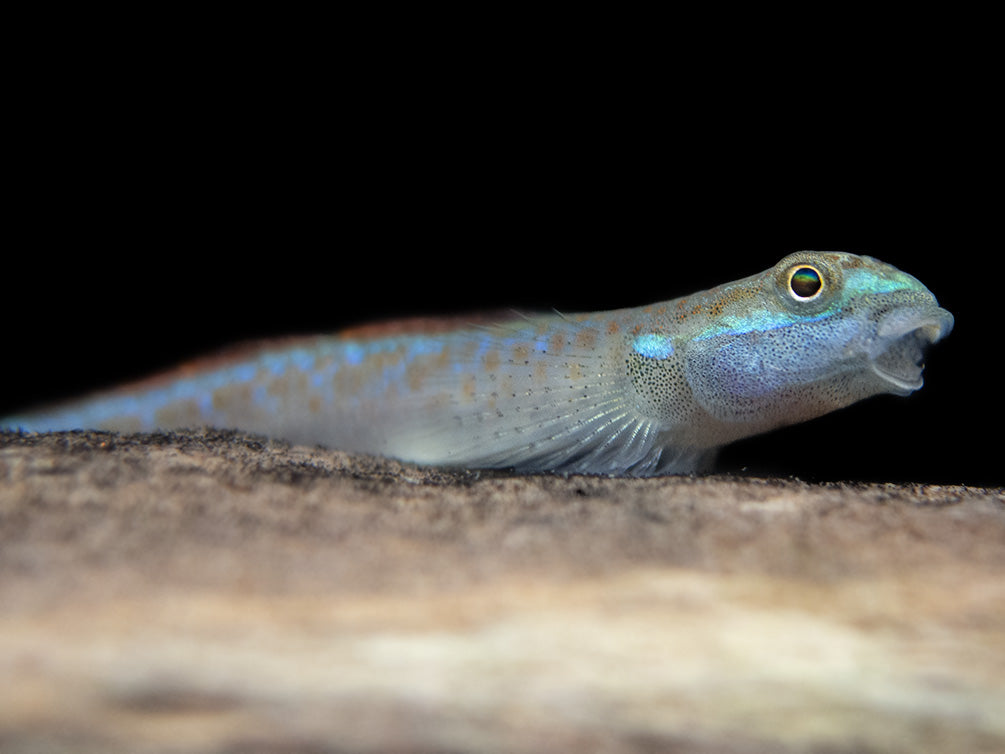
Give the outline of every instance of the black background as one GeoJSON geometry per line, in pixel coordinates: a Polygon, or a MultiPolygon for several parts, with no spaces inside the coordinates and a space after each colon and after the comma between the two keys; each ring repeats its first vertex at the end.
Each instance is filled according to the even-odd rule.
{"type": "Polygon", "coordinates": [[[199,64],[147,60],[133,70],[113,60],[44,74],[50,86],[17,115],[3,284],[7,326],[0,414],[135,378],[238,340],[325,331],[384,317],[500,308],[596,310],[663,300],[763,270],[794,249],[844,250],[877,256],[920,278],[956,317],[956,331],[930,353],[924,389],[909,398],[879,397],[816,421],[736,444],[724,453],[721,468],[808,478],[1001,484],[1001,214],[989,110],[979,85],[946,75],[938,64],[881,80],[823,63],[810,75],[785,68],[785,76],[714,70],[695,80],[654,53],[615,66],[584,63],[515,68],[504,59],[471,66],[434,55],[350,64],[342,56],[284,48],[199,64]]]}

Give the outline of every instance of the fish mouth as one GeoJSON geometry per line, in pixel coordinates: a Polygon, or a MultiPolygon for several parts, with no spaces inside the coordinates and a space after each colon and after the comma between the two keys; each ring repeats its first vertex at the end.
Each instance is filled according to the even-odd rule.
{"type": "Polygon", "coordinates": [[[868,351],[873,372],[888,383],[892,392],[906,395],[922,387],[925,352],[930,346],[945,337],[952,330],[954,319],[951,313],[938,307],[921,309],[897,310],[886,315],[880,320],[872,346],[868,351]]]}

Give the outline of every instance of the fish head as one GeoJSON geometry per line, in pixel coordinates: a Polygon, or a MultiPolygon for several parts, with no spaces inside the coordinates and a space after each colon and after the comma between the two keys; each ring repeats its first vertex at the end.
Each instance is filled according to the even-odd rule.
{"type": "Polygon", "coordinates": [[[793,253],[765,272],[706,293],[709,301],[721,303],[689,341],[685,370],[695,400],[715,419],[736,425],[737,437],[812,418],[879,393],[909,394],[923,386],[924,356],[929,346],[951,333],[955,319],[918,279],[872,257],[839,252],[803,252],[793,253]]]}

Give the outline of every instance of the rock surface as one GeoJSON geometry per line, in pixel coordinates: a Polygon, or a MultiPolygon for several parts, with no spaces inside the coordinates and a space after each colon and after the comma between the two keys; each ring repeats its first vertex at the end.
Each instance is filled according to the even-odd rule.
{"type": "Polygon", "coordinates": [[[55,752],[541,752],[994,752],[1005,747],[1005,490],[956,487],[830,484],[720,476],[639,480],[446,472],[274,443],[238,434],[208,432],[137,436],[79,433],[32,436],[0,433],[0,751],[55,752]]]}

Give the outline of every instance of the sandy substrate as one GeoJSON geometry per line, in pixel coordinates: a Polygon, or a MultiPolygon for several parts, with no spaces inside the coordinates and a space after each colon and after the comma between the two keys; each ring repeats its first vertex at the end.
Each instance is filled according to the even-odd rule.
{"type": "Polygon", "coordinates": [[[718,477],[641,480],[442,472],[217,432],[126,437],[81,433],[40,436],[0,435],[0,752],[545,752],[1005,752],[1005,493],[1002,489],[805,484],[797,481],[718,477]]]}

